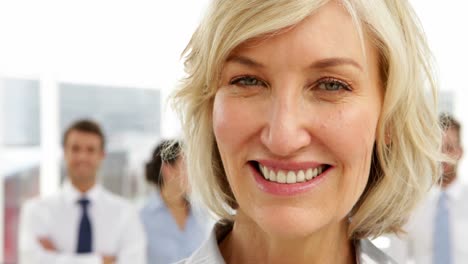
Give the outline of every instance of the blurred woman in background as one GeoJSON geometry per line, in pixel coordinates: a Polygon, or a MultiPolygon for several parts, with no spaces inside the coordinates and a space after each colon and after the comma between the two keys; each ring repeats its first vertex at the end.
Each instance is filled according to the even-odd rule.
{"type": "Polygon", "coordinates": [[[151,159],[146,165],[146,180],[156,188],[141,211],[141,218],[144,225],[147,236],[148,244],[148,263],[155,264],[165,264],[174,262],[190,255],[194,249],[198,247],[207,236],[209,231],[208,221],[201,219],[200,211],[193,208],[188,200],[188,189],[185,163],[179,142],[175,140],[164,140],[155,149],[151,159]]]}

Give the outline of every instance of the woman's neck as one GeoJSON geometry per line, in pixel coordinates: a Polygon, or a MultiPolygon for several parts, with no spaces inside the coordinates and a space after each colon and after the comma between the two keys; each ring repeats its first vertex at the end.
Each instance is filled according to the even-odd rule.
{"type": "Polygon", "coordinates": [[[347,223],[345,222],[336,224],[325,228],[307,237],[295,238],[283,238],[266,233],[255,223],[246,218],[236,218],[233,229],[229,235],[221,242],[220,248],[226,263],[285,263],[323,263],[354,264],[356,259],[352,242],[347,237],[347,223]]]}
{"type": "Polygon", "coordinates": [[[187,202],[184,193],[183,193],[178,189],[173,189],[168,186],[166,188],[166,186],[162,188],[161,187],[160,192],[161,196],[167,206],[176,208],[177,207],[185,207],[187,206],[187,202]]]}

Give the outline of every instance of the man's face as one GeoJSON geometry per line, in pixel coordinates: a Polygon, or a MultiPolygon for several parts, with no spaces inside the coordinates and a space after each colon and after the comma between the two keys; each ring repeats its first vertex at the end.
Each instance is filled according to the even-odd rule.
{"type": "Polygon", "coordinates": [[[458,163],[461,157],[463,152],[460,141],[459,135],[459,131],[453,127],[449,127],[444,133],[442,150],[444,154],[445,154],[454,160],[455,162],[454,164],[448,163],[443,163],[443,179],[442,186],[445,187],[452,183],[456,177],[457,173],[457,169],[458,163]]]}
{"type": "Polygon", "coordinates": [[[68,174],[73,185],[77,186],[81,186],[85,185],[89,186],[95,183],[97,171],[104,157],[104,152],[102,148],[102,142],[100,136],[96,134],[75,130],[71,130],[68,135],[64,147],[64,153],[68,174]]]}

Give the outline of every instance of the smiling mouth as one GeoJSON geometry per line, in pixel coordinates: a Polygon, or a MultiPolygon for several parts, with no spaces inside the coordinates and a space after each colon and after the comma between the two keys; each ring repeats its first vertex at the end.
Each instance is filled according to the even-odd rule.
{"type": "Polygon", "coordinates": [[[319,176],[332,167],[326,164],[323,164],[313,168],[307,168],[300,170],[290,170],[274,169],[263,165],[255,161],[251,161],[251,163],[258,173],[263,176],[263,178],[271,182],[279,183],[284,184],[292,184],[311,181],[315,178],[319,176]]]}

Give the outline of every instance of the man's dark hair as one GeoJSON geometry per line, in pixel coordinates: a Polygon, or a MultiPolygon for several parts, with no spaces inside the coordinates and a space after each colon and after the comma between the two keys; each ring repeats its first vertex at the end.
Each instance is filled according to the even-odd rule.
{"type": "Polygon", "coordinates": [[[64,148],[65,147],[69,133],[73,131],[77,131],[89,133],[94,134],[100,137],[101,141],[101,146],[103,150],[105,146],[105,137],[100,126],[94,121],[87,119],[83,119],[75,122],[68,127],[64,134],[62,143],[64,148]]]}
{"type": "Polygon", "coordinates": [[[179,158],[181,153],[181,145],[179,141],[175,140],[162,140],[156,147],[154,151],[151,159],[146,165],[145,172],[146,180],[151,183],[155,184],[158,188],[162,188],[164,183],[163,177],[161,174],[161,170],[163,163],[171,165],[175,164],[179,158]]]}
{"type": "Polygon", "coordinates": [[[444,113],[439,116],[439,121],[441,126],[444,131],[448,130],[449,128],[453,128],[457,130],[458,133],[460,133],[461,126],[459,122],[452,116],[450,114],[444,113]]]}

